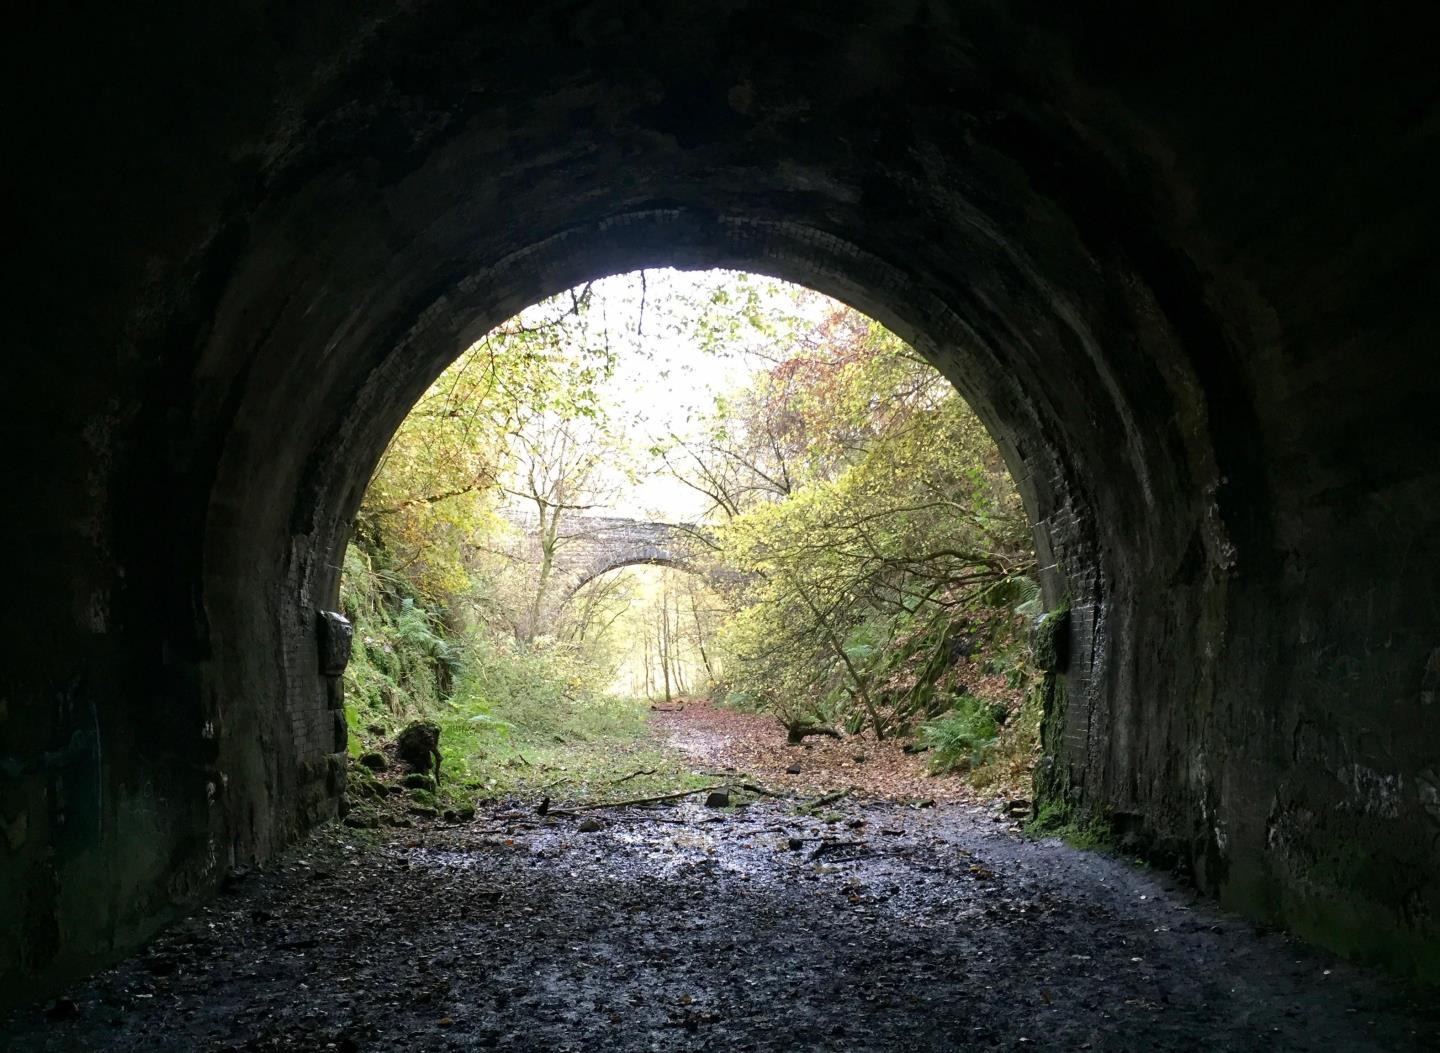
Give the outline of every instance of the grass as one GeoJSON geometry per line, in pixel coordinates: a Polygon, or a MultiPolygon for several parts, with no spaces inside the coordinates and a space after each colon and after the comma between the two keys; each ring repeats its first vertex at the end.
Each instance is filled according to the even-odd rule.
{"type": "Polygon", "coordinates": [[[469,684],[439,716],[444,781],[462,785],[480,797],[552,798],[556,804],[611,801],[668,793],[706,785],[706,780],[692,772],[682,754],[657,746],[648,736],[649,705],[644,701],[553,689],[537,695],[535,686],[497,693],[493,684],[469,684]]]}
{"type": "Polygon", "coordinates": [[[479,797],[538,799],[548,796],[557,804],[604,803],[696,789],[717,781],[693,772],[684,756],[627,734],[600,736],[581,742],[538,744],[513,742],[487,752],[484,762],[470,764],[471,778],[465,785],[479,797]]]}
{"type": "MultiPolygon", "coordinates": [[[[391,740],[406,724],[419,719],[434,721],[441,729],[442,774],[433,798],[423,791],[407,793],[403,805],[459,809],[482,799],[551,797],[556,803],[601,802],[673,792],[705,785],[706,779],[690,771],[683,756],[656,746],[647,736],[648,703],[604,694],[592,685],[610,680],[607,671],[580,649],[562,644],[525,644],[479,628],[452,636],[441,618],[423,608],[398,585],[388,581],[354,545],[346,555],[344,599],[358,630],[346,681],[346,713],[350,731],[349,752],[354,758],[391,740]]],[[[365,801],[379,801],[385,796],[366,771],[356,766],[355,788],[365,801]]]]}

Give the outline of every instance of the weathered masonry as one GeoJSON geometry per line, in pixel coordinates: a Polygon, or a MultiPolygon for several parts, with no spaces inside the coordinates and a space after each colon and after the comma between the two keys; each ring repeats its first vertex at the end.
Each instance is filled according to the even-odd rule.
{"type": "Polygon", "coordinates": [[[415,396],[477,334],[541,297],[597,275],[656,265],[740,267],[808,284],[872,314],[927,353],[971,401],[1007,454],[1033,516],[1050,606],[1069,601],[1069,646],[1048,724],[1047,792],[1121,824],[1132,842],[1181,861],[1226,905],[1342,950],[1440,978],[1440,194],[1440,70],[1424,32],[1386,5],[1064,4],[906,0],[551,1],[360,3],[188,5],[146,9],[35,7],[10,19],[8,298],[4,392],[7,588],[0,683],[0,944],[4,999],[33,995],[132,946],[213,888],[229,866],[263,859],[335,808],[345,730],[318,653],[318,611],[334,605],[341,544],[373,463],[415,396]]]}
{"type": "MultiPolygon", "coordinates": [[[[554,558],[555,568],[565,595],[571,595],[604,574],[624,568],[643,565],[669,567],[728,582],[740,579],[733,573],[705,565],[705,556],[713,547],[706,543],[704,529],[694,524],[659,522],[617,517],[572,514],[564,518],[554,558]]],[[[517,554],[536,564],[542,559],[537,533],[538,517],[511,511],[504,515],[521,534],[522,543],[517,554]]]]}

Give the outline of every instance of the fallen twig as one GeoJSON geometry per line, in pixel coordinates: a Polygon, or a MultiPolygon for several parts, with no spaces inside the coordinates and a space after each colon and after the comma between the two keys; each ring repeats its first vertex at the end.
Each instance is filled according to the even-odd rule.
{"type": "Polygon", "coordinates": [[[763,796],[778,799],[785,799],[787,795],[768,790],[757,784],[749,782],[742,782],[740,785],[742,789],[763,796]]]}
{"type": "Polygon", "coordinates": [[[832,792],[824,795],[802,806],[811,809],[819,808],[839,801],[853,792],[854,787],[849,787],[842,790],[832,792]]]}
{"type": "Polygon", "coordinates": [[[657,769],[641,769],[614,781],[612,785],[617,785],[625,783],[632,779],[645,775],[653,775],[657,773],[657,769]]]}
{"type": "Polygon", "coordinates": [[[715,784],[690,790],[613,802],[603,802],[580,805],[567,809],[551,809],[549,814],[562,816],[571,815],[582,811],[617,808],[664,802],[674,800],[712,791],[722,788],[719,784],[715,784]]]}

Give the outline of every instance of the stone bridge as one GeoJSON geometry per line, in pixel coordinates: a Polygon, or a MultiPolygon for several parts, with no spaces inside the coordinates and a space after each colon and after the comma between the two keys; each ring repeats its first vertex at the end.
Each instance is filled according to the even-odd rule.
{"type": "MultiPolygon", "coordinates": [[[[600,576],[625,567],[643,565],[672,567],[701,575],[714,584],[739,580],[739,574],[716,567],[703,557],[710,549],[708,532],[697,524],[648,521],[619,517],[573,515],[563,519],[555,557],[556,581],[564,585],[555,595],[569,597],[600,576]]],[[[502,514],[524,536],[523,558],[537,563],[540,558],[537,515],[526,510],[508,510],[502,514]]]]}

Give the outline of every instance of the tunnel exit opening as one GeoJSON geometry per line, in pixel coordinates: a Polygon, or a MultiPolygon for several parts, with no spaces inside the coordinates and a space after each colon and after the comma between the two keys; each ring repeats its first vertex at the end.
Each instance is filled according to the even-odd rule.
{"type": "Polygon", "coordinates": [[[724,725],[714,708],[769,717],[768,735],[752,722],[733,748],[711,732],[709,765],[734,771],[719,793],[728,803],[806,790],[816,797],[862,784],[867,795],[924,797],[929,776],[946,796],[1006,797],[1016,818],[1027,818],[1042,710],[1053,693],[1054,646],[1041,669],[1031,639],[1046,617],[1030,522],[1001,452],[949,381],[898,336],[855,310],[803,288],[737,271],[635,271],[571,289],[530,308],[476,340],[430,384],[381,454],[346,545],[340,605],[354,626],[355,660],[343,677],[351,766],[345,823],[359,827],[474,814],[486,801],[543,798],[550,818],[647,793],[666,801],[712,788],[675,744],[689,739],[684,712],[724,725]],[[439,736],[443,765],[403,747],[415,735],[439,736]],[[672,714],[658,730],[646,721],[653,712],[672,714]]]}

